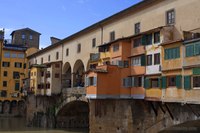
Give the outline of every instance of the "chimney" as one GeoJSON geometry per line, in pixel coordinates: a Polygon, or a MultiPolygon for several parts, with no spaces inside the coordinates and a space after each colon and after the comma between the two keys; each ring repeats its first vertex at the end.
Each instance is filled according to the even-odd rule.
{"type": "Polygon", "coordinates": [[[50,37],[51,43],[51,45],[56,43],[60,41],[60,39],[54,37],[50,37]]]}

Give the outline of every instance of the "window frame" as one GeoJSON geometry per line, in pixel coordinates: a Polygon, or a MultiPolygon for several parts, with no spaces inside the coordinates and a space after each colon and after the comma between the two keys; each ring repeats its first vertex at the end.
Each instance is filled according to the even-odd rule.
{"type": "Polygon", "coordinates": [[[135,29],[135,34],[139,34],[140,32],[140,27],[141,29],[140,25],[141,27],[140,22],[137,22],[136,24],[135,22],[134,29],[135,27],[134,31],[135,29]]]}
{"type": "Polygon", "coordinates": [[[155,53],[154,56],[154,65],[160,65],[160,53],[155,53]]]}
{"type": "Polygon", "coordinates": [[[166,12],[166,25],[174,25],[176,20],[176,16],[175,9],[171,9],[167,11],[166,12]],[[171,15],[171,16],[170,17],[170,15],[171,15]]]}
{"type": "Polygon", "coordinates": [[[115,39],[115,31],[111,31],[110,34],[110,41],[114,41],[115,39]]]}
{"type": "Polygon", "coordinates": [[[151,55],[147,55],[146,59],[147,57],[147,60],[146,65],[149,66],[151,66],[153,64],[152,61],[152,53],[151,55]]]}

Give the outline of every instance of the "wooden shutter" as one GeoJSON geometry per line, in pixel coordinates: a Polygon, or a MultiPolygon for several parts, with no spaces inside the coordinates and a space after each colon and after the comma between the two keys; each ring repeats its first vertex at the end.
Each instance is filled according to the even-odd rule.
{"type": "Polygon", "coordinates": [[[163,76],[161,79],[161,87],[162,89],[166,89],[167,85],[167,80],[166,76],[163,76]]]}
{"type": "Polygon", "coordinates": [[[179,90],[182,86],[182,76],[181,75],[177,75],[176,78],[176,86],[179,90]]]}
{"type": "Polygon", "coordinates": [[[150,88],[150,82],[149,78],[145,78],[144,88],[146,89],[150,88]]]}
{"type": "Polygon", "coordinates": [[[141,55],[141,66],[145,66],[146,64],[146,59],[145,55],[141,55]]]}
{"type": "Polygon", "coordinates": [[[200,68],[193,68],[193,75],[200,75],[200,68]]]}
{"type": "Polygon", "coordinates": [[[147,45],[147,35],[143,35],[142,38],[142,45],[147,45]]]}
{"type": "Polygon", "coordinates": [[[191,88],[191,76],[184,76],[184,89],[186,90],[190,90],[191,88]]]}
{"type": "Polygon", "coordinates": [[[133,76],[132,79],[131,77],[132,82],[131,86],[134,87],[135,87],[134,80],[135,80],[133,76]]]}

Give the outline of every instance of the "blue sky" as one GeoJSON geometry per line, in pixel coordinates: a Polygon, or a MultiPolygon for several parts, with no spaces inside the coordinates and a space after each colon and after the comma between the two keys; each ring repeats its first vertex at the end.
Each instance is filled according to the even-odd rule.
{"type": "Polygon", "coordinates": [[[41,33],[40,40],[40,47],[44,48],[50,44],[50,37],[53,36],[62,39],[79,31],[95,23],[116,13],[131,6],[136,3],[142,0],[1,0],[1,11],[0,28],[6,28],[6,33],[5,37],[10,39],[10,33],[14,30],[28,27],[41,33]]]}

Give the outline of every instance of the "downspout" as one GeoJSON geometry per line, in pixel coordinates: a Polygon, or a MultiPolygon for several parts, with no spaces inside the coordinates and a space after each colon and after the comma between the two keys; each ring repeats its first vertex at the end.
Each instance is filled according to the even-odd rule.
{"type": "Polygon", "coordinates": [[[59,93],[62,93],[63,86],[62,88],[63,85],[62,84],[63,83],[62,80],[63,76],[62,78],[63,72],[62,74],[63,70],[62,71],[63,67],[63,59],[64,53],[63,52],[64,44],[62,42],[62,54],[61,65],[61,92],[59,93]]]}

